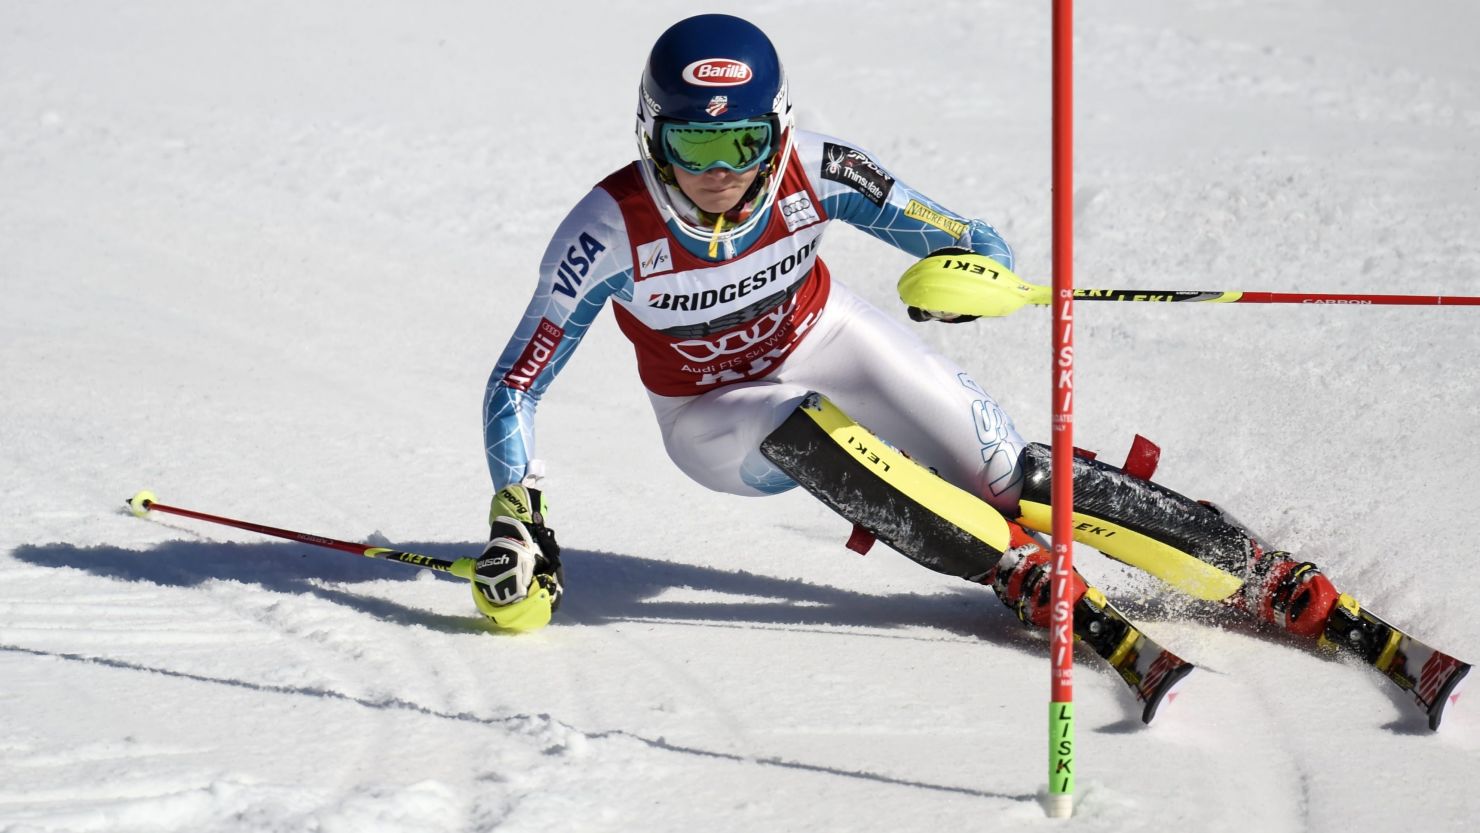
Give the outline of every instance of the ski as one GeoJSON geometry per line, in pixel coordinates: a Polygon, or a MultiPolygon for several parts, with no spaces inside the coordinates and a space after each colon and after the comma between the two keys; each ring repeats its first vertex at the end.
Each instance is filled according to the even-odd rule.
{"type": "Polygon", "coordinates": [[[1127,685],[1142,706],[1141,722],[1150,725],[1162,703],[1170,703],[1176,698],[1180,686],[1196,667],[1163,647],[1147,636],[1109,602],[1102,592],[1090,586],[1074,608],[1074,634],[1105,660],[1127,685]]]}
{"type": "Polygon", "coordinates": [[[1409,695],[1417,708],[1425,714],[1431,731],[1438,729],[1447,706],[1459,699],[1464,682],[1472,666],[1421,641],[1365,609],[1349,595],[1341,594],[1325,627],[1321,643],[1357,656],[1409,695]]]}

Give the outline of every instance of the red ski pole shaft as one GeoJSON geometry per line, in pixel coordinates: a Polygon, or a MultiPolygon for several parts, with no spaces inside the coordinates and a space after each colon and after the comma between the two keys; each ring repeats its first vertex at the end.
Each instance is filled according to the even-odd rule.
{"type": "Polygon", "coordinates": [[[1480,306],[1480,297],[1469,296],[1413,295],[1352,293],[1295,293],[1179,290],[1136,290],[1079,288],[1074,291],[1075,300],[1098,301],[1250,303],[1381,305],[1480,306]]]}
{"type": "Polygon", "coordinates": [[[1454,305],[1473,306],[1480,305],[1480,297],[1466,296],[1365,294],[1315,294],[1263,292],[1244,292],[1237,302],[1248,303],[1307,303],[1397,305],[1454,305]]]}
{"type": "Polygon", "coordinates": [[[468,558],[448,560],[431,556],[333,539],[312,534],[268,526],[159,503],[151,492],[141,491],[125,502],[137,517],[144,517],[149,511],[158,511],[240,529],[361,556],[399,562],[466,577],[471,576],[474,559],[468,558]]]}

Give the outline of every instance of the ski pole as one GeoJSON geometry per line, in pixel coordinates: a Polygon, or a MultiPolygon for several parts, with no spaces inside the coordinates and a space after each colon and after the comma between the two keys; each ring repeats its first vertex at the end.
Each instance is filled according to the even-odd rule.
{"type": "Polygon", "coordinates": [[[1238,291],[1220,292],[1185,290],[1118,290],[1081,288],[1074,291],[1074,300],[1086,300],[1164,302],[1265,303],[1305,304],[1396,305],[1480,305],[1480,297],[1466,296],[1368,294],[1359,293],[1345,294],[1315,293],[1243,292],[1238,291]]]}
{"type": "Polygon", "coordinates": [[[139,492],[125,502],[131,513],[141,518],[151,511],[158,511],[241,529],[361,556],[398,562],[452,574],[462,578],[474,579],[476,559],[466,557],[452,560],[358,543],[346,542],[311,534],[267,526],[159,503],[152,492],[146,490],[139,492]]]}
{"type": "MultiPolygon", "coordinates": [[[[1052,287],[1029,283],[989,258],[980,255],[951,253],[926,257],[909,268],[899,279],[898,290],[901,298],[907,305],[921,309],[965,315],[998,317],[1007,315],[1026,305],[1047,306],[1052,304],[1052,287]]],[[[1300,293],[1180,290],[1141,290],[1073,288],[1073,300],[1097,301],[1392,305],[1480,306],[1480,296],[1460,296],[1350,293],[1300,293]]]]}

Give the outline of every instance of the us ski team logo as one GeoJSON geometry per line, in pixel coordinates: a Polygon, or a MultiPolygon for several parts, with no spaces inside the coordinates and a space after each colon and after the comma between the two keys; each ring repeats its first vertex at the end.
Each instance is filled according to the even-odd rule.
{"type": "Polygon", "coordinates": [[[728,109],[728,96],[716,95],[710,101],[706,108],[706,113],[712,117],[716,117],[725,113],[728,109]]]}

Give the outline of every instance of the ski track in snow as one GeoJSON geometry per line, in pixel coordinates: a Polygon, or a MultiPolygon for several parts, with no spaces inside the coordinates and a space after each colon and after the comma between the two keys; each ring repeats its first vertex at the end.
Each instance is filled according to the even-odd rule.
{"type": "MultiPolygon", "coordinates": [[[[546,237],[585,189],[631,155],[631,93],[647,45],[690,8],[677,2],[543,5],[361,2],[113,5],[60,0],[8,7],[0,34],[0,466],[0,833],[218,831],[1045,830],[1044,637],[1020,627],[986,590],[932,574],[880,547],[864,559],[842,549],[847,525],[801,494],[751,502],[698,491],[668,464],[619,332],[604,315],[540,408],[540,441],[571,585],[556,625],[515,639],[488,632],[460,581],[173,517],[130,518],[120,502],[139,488],[204,511],[452,558],[477,552],[488,501],[477,414],[488,370],[522,311],[546,237]]],[[[1076,272],[1080,286],[1480,295],[1480,245],[1475,242],[1480,81],[1469,41],[1480,15],[1470,2],[1127,0],[1077,9],[1076,272]]],[[[1078,305],[1076,443],[1114,460],[1138,431],[1164,446],[1158,481],[1223,506],[1271,540],[1322,565],[1335,582],[1391,620],[1471,661],[1480,656],[1480,622],[1465,591],[1480,575],[1467,551],[1480,416],[1476,326],[1465,309],[1078,305]]],[[[1468,830],[1480,813],[1480,723],[1471,691],[1432,736],[1375,674],[1232,623],[1081,547],[1079,568],[1154,637],[1202,668],[1149,729],[1120,681],[1079,651],[1076,831],[1468,830]]],[[[857,141],[941,203],[986,217],[1012,242],[1025,278],[1049,280],[1049,7],[996,0],[913,6],[864,1],[721,4],[767,28],[784,53],[802,125],[857,141]]],[[[918,332],[968,368],[1032,440],[1048,437],[1046,320],[1029,309],[1007,319],[918,332]]],[[[839,228],[825,255],[837,279],[890,310],[905,257],[839,228]]]]}

